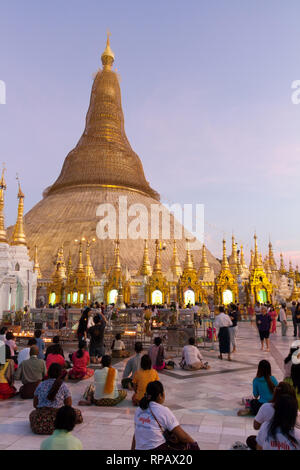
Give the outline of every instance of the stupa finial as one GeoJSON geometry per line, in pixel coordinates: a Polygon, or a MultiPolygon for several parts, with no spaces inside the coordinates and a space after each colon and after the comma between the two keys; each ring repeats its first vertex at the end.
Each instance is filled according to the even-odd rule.
{"type": "Polygon", "coordinates": [[[115,58],[114,54],[110,47],[110,33],[111,32],[107,31],[107,38],[106,47],[104,51],[101,56],[101,59],[104,69],[109,70],[110,70],[115,58]]]}
{"type": "Polygon", "coordinates": [[[25,233],[24,230],[24,223],[23,219],[24,207],[24,195],[21,189],[20,181],[17,173],[16,178],[18,182],[18,193],[17,198],[19,199],[18,210],[17,220],[15,225],[14,227],[11,245],[16,246],[27,246],[25,233]]]}

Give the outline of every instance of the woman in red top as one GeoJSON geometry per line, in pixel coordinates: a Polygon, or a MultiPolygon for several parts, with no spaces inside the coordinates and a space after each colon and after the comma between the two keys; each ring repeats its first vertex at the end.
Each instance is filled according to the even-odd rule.
{"type": "Polygon", "coordinates": [[[56,363],[60,364],[64,369],[66,367],[66,363],[64,358],[61,354],[61,346],[58,344],[54,344],[52,348],[51,353],[47,355],[46,361],[46,365],[47,369],[47,371],[52,363],[56,363]]]}
{"type": "Polygon", "coordinates": [[[72,356],[73,368],[70,370],[68,375],[69,379],[75,379],[79,380],[86,379],[94,375],[94,370],[86,367],[90,362],[90,357],[88,352],[86,349],[86,342],[82,340],[78,344],[79,349],[75,352],[74,352],[72,356]]]}

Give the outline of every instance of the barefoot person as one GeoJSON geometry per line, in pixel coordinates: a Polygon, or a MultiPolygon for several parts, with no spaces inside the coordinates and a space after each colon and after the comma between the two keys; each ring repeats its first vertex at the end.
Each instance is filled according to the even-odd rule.
{"type": "Polygon", "coordinates": [[[269,352],[269,338],[271,326],[271,322],[272,322],[271,318],[267,313],[267,308],[263,306],[261,308],[261,313],[257,318],[257,324],[261,342],[261,350],[264,350],[264,340],[266,343],[266,351],[269,352]]]}
{"type": "Polygon", "coordinates": [[[218,357],[219,359],[223,359],[222,353],[228,354],[228,361],[231,361],[230,350],[230,336],[229,329],[232,325],[232,322],[228,315],[225,314],[225,310],[223,306],[219,306],[219,314],[215,320],[215,327],[219,328],[218,338],[219,340],[219,348],[220,354],[218,357]]]}
{"type": "Polygon", "coordinates": [[[209,369],[210,367],[207,362],[203,362],[203,358],[199,350],[195,345],[195,339],[196,338],[193,337],[189,338],[189,345],[184,346],[182,353],[182,359],[180,365],[183,369],[190,370],[209,369]]]}

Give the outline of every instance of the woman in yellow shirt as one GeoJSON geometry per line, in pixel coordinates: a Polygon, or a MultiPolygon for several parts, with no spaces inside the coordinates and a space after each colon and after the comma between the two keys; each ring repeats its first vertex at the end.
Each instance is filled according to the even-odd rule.
{"type": "Polygon", "coordinates": [[[132,398],[132,401],[135,406],[139,406],[139,401],[144,397],[148,383],[159,380],[158,374],[156,370],[152,369],[152,364],[151,359],[149,355],[144,355],[141,359],[141,369],[136,372],[133,378],[133,385],[135,392],[132,398]]]}

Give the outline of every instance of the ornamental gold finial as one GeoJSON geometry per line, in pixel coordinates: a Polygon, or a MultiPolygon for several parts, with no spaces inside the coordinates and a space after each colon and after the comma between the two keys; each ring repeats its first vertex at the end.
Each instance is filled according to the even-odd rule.
{"type": "Polygon", "coordinates": [[[7,234],[5,229],[4,212],[4,193],[6,189],[6,183],[4,178],[4,174],[6,169],[4,164],[3,163],[2,176],[0,182],[0,243],[8,243],[7,234]]]}
{"type": "Polygon", "coordinates": [[[56,260],[55,266],[56,264],[54,275],[54,277],[61,279],[65,279],[66,277],[66,268],[65,263],[63,246],[62,246],[58,249],[57,253],[56,260]]]}
{"type": "Polygon", "coordinates": [[[42,275],[38,259],[38,250],[36,245],[35,245],[34,262],[34,267],[33,269],[36,274],[37,272],[37,279],[41,279],[42,277],[42,275]]]}
{"type": "MultiPolygon", "coordinates": [[[[93,266],[91,260],[90,253],[90,249],[91,241],[89,240],[87,240],[86,255],[86,260],[85,271],[87,276],[91,278],[95,278],[95,274],[93,266]]],[[[94,241],[95,241],[95,239],[91,240],[94,241]]]]}
{"type": "Polygon", "coordinates": [[[17,174],[16,178],[18,182],[18,194],[17,198],[19,199],[18,210],[17,220],[13,230],[13,233],[11,245],[16,246],[27,246],[25,233],[24,230],[23,211],[24,213],[24,195],[21,189],[20,183],[18,175],[17,174]]]}
{"type": "Polygon", "coordinates": [[[176,241],[174,238],[173,245],[173,253],[171,269],[174,275],[178,277],[179,276],[182,274],[182,271],[180,263],[178,256],[177,249],[176,241]]]}
{"type": "Polygon", "coordinates": [[[223,241],[223,254],[222,263],[221,265],[223,270],[225,270],[229,269],[229,265],[226,252],[226,242],[224,238],[223,241]]]}
{"type": "Polygon", "coordinates": [[[202,255],[200,264],[199,271],[198,270],[199,275],[203,277],[204,275],[209,273],[210,271],[210,267],[207,259],[206,250],[205,244],[203,242],[202,249],[202,255]]]}
{"type": "Polygon", "coordinates": [[[240,248],[240,264],[242,269],[247,269],[247,265],[244,258],[243,245],[241,245],[240,248]]]}
{"type": "Polygon", "coordinates": [[[237,249],[237,244],[235,243],[235,239],[233,234],[232,237],[232,251],[229,264],[230,265],[230,269],[235,276],[238,272],[238,268],[237,249]]]}
{"type": "Polygon", "coordinates": [[[151,273],[151,267],[149,258],[148,243],[146,239],[144,242],[144,251],[142,264],[140,270],[140,274],[144,276],[146,275],[150,275],[151,273]]]}
{"type": "Polygon", "coordinates": [[[153,273],[159,274],[163,272],[162,271],[160,257],[159,250],[160,252],[160,241],[158,240],[157,239],[155,243],[156,245],[156,251],[154,264],[153,269],[153,273]]]}
{"type": "Polygon", "coordinates": [[[120,272],[121,270],[120,253],[120,242],[118,238],[116,241],[115,239],[115,256],[113,270],[115,272],[120,272]]]}
{"type": "Polygon", "coordinates": [[[189,241],[190,240],[186,239],[186,257],[184,266],[184,270],[189,271],[193,271],[195,270],[192,256],[191,255],[189,241]]]}
{"type": "Polygon", "coordinates": [[[282,274],[286,274],[286,269],[284,264],[283,255],[284,254],[280,253],[280,266],[279,273],[282,274]]]}
{"type": "MultiPolygon", "coordinates": [[[[85,274],[85,272],[83,264],[82,244],[82,239],[80,239],[79,242],[79,254],[78,263],[76,271],[76,275],[81,274],[79,275],[85,274]]],[[[78,242],[78,240],[76,240],[74,241],[78,242]]]]}
{"type": "Polygon", "coordinates": [[[69,250],[69,254],[68,259],[66,272],[68,280],[73,275],[72,262],[71,252],[69,250]]]}
{"type": "Polygon", "coordinates": [[[107,34],[107,38],[106,47],[104,51],[101,56],[101,60],[104,68],[104,70],[110,70],[115,58],[114,54],[110,47],[110,33],[108,30],[107,34]]]}

